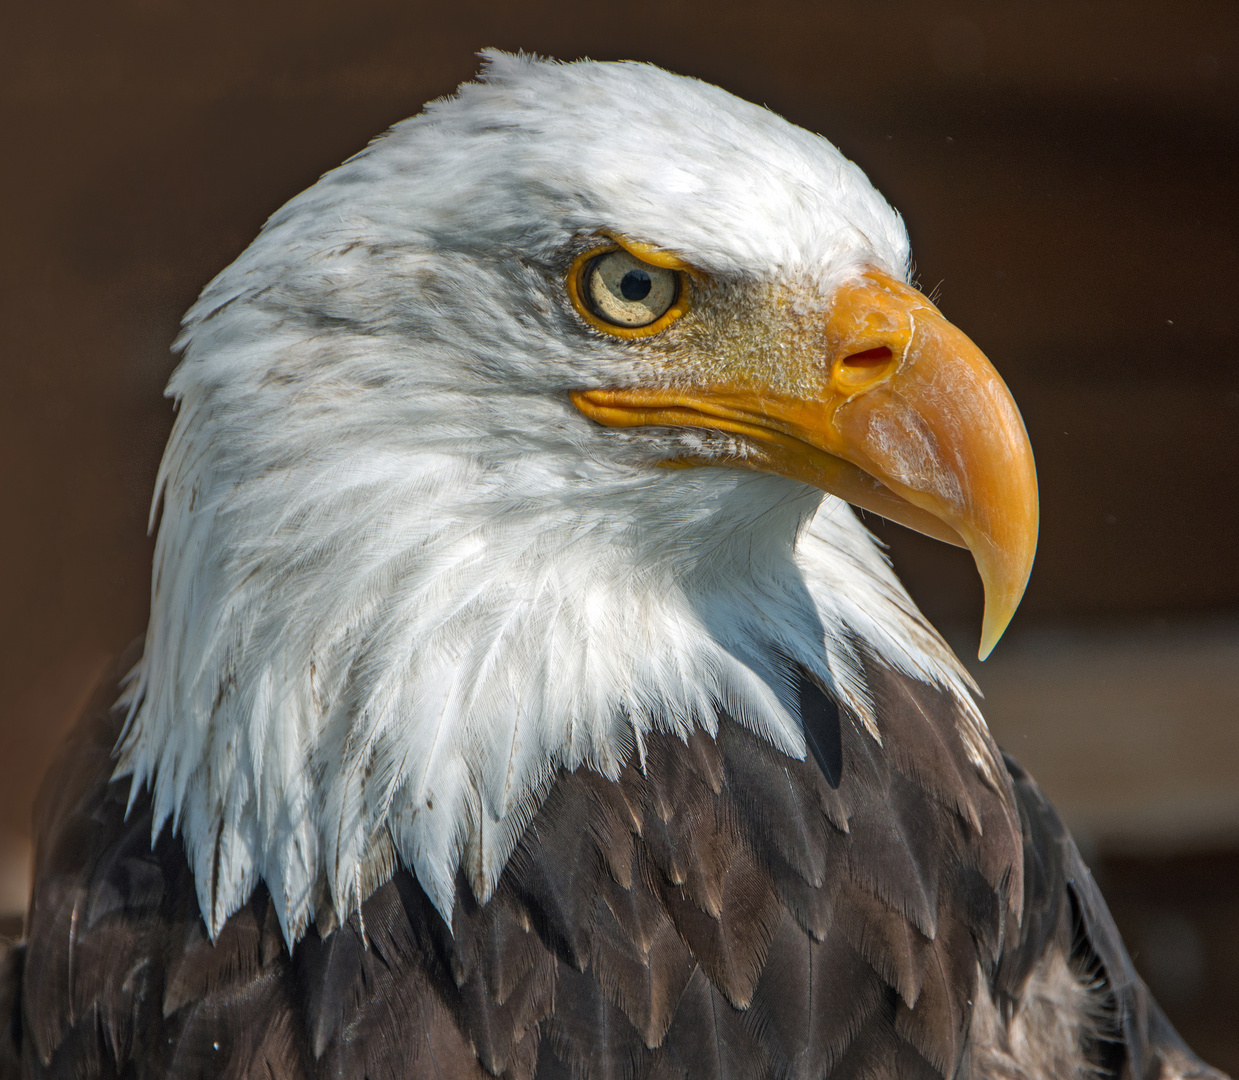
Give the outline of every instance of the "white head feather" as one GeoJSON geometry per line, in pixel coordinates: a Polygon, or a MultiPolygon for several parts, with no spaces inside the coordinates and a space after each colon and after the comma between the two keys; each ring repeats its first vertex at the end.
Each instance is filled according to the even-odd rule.
{"type": "Polygon", "coordinates": [[[553,63],[492,53],[482,78],[393,129],[277,212],[248,250],[208,286],[185,320],[182,361],[168,387],[180,408],[157,483],[162,502],[146,653],[126,693],[131,712],[117,771],[153,788],[156,832],[171,820],[181,831],[211,934],[265,880],[291,945],[312,919],[348,915],[399,858],[450,921],[458,870],[485,899],[555,772],[584,765],[613,776],[650,730],[714,729],[717,704],[793,756],[806,752],[783,672],[789,657],[832,686],[875,733],[851,640],[860,639],[894,665],[967,695],[965,674],[906,597],[871,538],[843,503],[787,479],[734,469],[656,469],[692,435],[604,431],[570,406],[567,390],[658,378],[647,357],[586,327],[563,296],[563,252],[603,228],[664,246],[722,282],[811,282],[820,295],[860,262],[906,273],[908,242],[899,217],[830,143],[713,87],[641,64],[553,63]]]}

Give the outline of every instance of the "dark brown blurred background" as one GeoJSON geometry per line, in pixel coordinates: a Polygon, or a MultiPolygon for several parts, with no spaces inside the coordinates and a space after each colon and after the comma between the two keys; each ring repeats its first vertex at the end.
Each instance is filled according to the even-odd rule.
{"type": "MultiPolygon", "coordinates": [[[[909,221],[922,283],[997,363],[1023,408],[1041,469],[1043,528],[1037,567],[1013,630],[979,675],[998,736],[1036,772],[1078,832],[1144,971],[1186,1034],[1218,1064],[1239,1072],[1239,215],[1239,7],[1230,0],[1004,2],[774,0],[763,5],[676,0],[613,3],[229,2],[74,0],[5,6],[0,16],[0,236],[0,913],[25,905],[30,800],[53,747],[105,663],[145,626],[150,541],[144,533],[149,494],[172,412],[161,396],[179,316],[205,281],[240,252],[270,212],[384,128],[472,75],[482,45],[575,57],[646,59],[717,83],[827,135],[862,165],[909,221]]],[[[964,650],[975,650],[981,590],[966,556],[880,525],[918,599],[964,650]]]]}

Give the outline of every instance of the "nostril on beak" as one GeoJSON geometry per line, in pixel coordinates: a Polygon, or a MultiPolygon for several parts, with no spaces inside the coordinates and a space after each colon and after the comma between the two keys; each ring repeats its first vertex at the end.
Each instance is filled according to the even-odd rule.
{"type": "Polygon", "coordinates": [[[832,378],[837,390],[849,395],[866,390],[886,378],[893,369],[894,354],[889,346],[879,346],[847,355],[836,360],[832,378]]]}
{"type": "Polygon", "coordinates": [[[859,372],[875,370],[890,361],[892,355],[892,350],[885,346],[880,346],[849,355],[841,363],[859,372]]]}

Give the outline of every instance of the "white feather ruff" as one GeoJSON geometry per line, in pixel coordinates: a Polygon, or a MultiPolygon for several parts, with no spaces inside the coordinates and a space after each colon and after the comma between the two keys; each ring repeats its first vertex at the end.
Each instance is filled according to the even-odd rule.
{"type": "Polygon", "coordinates": [[[651,355],[588,329],[562,298],[562,255],[578,237],[605,229],[666,246],[722,281],[829,284],[862,262],[903,271],[908,247],[900,219],[830,144],[718,89],[637,64],[553,64],[493,53],[483,79],[399,126],[276,213],[252,246],[208,287],[185,321],[182,362],[169,385],[180,409],[157,484],[162,503],[145,655],[125,694],[131,710],[116,772],[153,789],[156,833],[170,822],[181,832],[211,934],[265,880],[291,945],[315,917],[346,917],[399,857],[449,920],[459,869],[485,899],[556,770],[586,765],[613,777],[650,731],[713,730],[718,705],[793,756],[806,752],[783,669],[791,657],[836,689],[879,739],[850,642],[859,639],[902,670],[942,683],[970,703],[966,674],[909,601],[870,537],[841,502],[779,477],[729,469],[658,469],[692,435],[603,431],[571,408],[566,390],[665,377],[651,355]]]}

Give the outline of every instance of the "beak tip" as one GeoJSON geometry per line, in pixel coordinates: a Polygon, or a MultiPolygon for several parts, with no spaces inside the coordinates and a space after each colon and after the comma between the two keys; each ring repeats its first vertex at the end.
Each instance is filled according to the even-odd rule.
{"type": "Polygon", "coordinates": [[[978,650],[978,660],[985,661],[990,656],[1005,630],[1005,625],[999,628],[989,625],[990,620],[986,618],[983,622],[982,632],[978,650]]]}
{"type": "Polygon", "coordinates": [[[1026,520],[1016,543],[1006,545],[1006,550],[990,542],[969,544],[984,586],[985,600],[978,657],[982,662],[988,658],[1006,631],[1022,601],[1030,578],[1036,551],[1037,523],[1035,503],[1030,520],[1026,520]]]}
{"type": "Polygon", "coordinates": [[[999,596],[991,596],[990,582],[986,581],[986,590],[987,594],[978,654],[979,660],[983,661],[987,659],[1003,636],[1013,618],[1022,598],[1028,574],[1023,574],[1023,581],[1018,591],[1010,592],[1004,589],[999,596]]]}
{"type": "Polygon", "coordinates": [[[1003,636],[1016,612],[1023,594],[1028,575],[1026,571],[1018,590],[991,588],[991,582],[982,574],[986,587],[986,599],[978,655],[979,660],[983,661],[987,659],[1003,636]]]}

